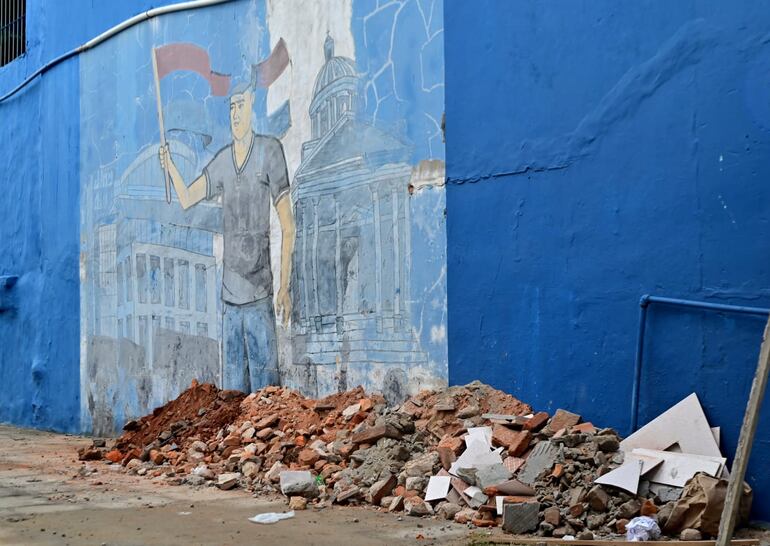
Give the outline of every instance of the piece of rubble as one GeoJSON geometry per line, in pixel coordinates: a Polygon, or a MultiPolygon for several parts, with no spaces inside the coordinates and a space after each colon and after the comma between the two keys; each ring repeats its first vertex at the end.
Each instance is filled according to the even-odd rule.
{"type": "Polygon", "coordinates": [[[503,520],[502,529],[510,533],[517,534],[521,534],[533,531],[538,527],[539,519],[538,514],[540,505],[536,502],[524,502],[522,503],[505,503],[503,507],[503,520]]]}
{"type": "Polygon", "coordinates": [[[238,482],[241,477],[241,473],[237,472],[231,473],[223,473],[218,476],[216,485],[219,489],[226,490],[232,489],[238,485],[238,482]]]}
{"type": "Polygon", "coordinates": [[[606,511],[609,504],[610,499],[607,493],[602,487],[597,485],[592,488],[588,493],[586,498],[590,507],[597,512],[602,512],[606,511]]]}
{"type": "Polygon", "coordinates": [[[446,520],[453,520],[456,514],[462,510],[462,507],[458,504],[450,502],[442,502],[437,506],[435,511],[437,515],[441,517],[446,520]]]}
{"type": "Polygon", "coordinates": [[[696,529],[688,528],[681,531],[679,538],[682,541],[698,541],[702,540],[703,536],[701,532],[696,529]]]}
{"type": "Polygon", "coordinates": [[[389,473],[388,476],[374,483],[369,489],[367,496],[368,502],[375,505],[379,505],[382,498],[391,493],[397,484],[397,478],[389,473]]]}
{"type": "Polygon", "coordinates": [[[297,495],[310,498],[318,497],[319,492],[315,479],[310,471],[294,471],[286,470],[280,473],[280,487],[283,494],[288,496],[297,495]]]}
{"type": "Polygon", "coordinates": [[[535,445],[534,449],[530,453],[525,462],[518,475],[518,480],[529,485],[533,485],[541,473],[548,469],[552,468],[560,449],[549,441],[541,441],[535,445]]]}
{"type": "Polygon", "coordinates": [[[580,415],[561,409],[557,409],[546,428],[551,432],[555,433],[562,429],[565,429],[579,423],[581,419],[580,415]]]}
{"type": "Polygon", "coordinates": [[[552,506],[553,507],[546,508],[543,513],[543,521],[547,522],[555,527],[558,527],[561,521],[561,515],[558,507],[552,506]]]}
{"type": "Polygon", "coordinates": [[[512,430],[504,425],[495,425],[492,431],[492,436],[491,440],[493,445],[505,447],[507,449],[509,456],[518,456],[525,452],[529,445],[531,438],[531,433],[525,430],[521,431],[512,430]]]}
{"type": "Polygon", "coordinates": [[[413,496],[404,500],[404,511],[411,516],[426,516],[432,513],[431,507],[424,500],[417,496],[413,496]]]}
{"type": "Polygon", "coordinates": [[[308,502],[306,498],[301,496],[292,496],[289,500],[289,509],[298,511],[301,510],[306,510],[308,502]]]}

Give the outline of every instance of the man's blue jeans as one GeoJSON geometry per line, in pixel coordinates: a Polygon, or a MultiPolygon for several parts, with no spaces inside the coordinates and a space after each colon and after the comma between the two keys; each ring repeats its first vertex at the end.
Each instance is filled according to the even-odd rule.
{"type": "Polygon", "coordinates": [[[234,389],[246,392],[253,392],[265,386],[279,384],[278,363],[278,353],[275,316],[272,297],[268,297],[258,301],[243,305],[235,305],[224,302],[223,330],[224,348],[224,370],[223,385],[225,389],[234,389]]]}

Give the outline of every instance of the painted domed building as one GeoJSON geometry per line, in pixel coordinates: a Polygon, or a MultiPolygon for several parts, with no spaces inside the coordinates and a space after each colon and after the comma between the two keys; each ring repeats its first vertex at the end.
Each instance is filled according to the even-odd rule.
{"type": "Polygon", "coordinates": [[[301,162],[292,185],[292,195],[297,227],[293,269],[294,325],[292,353],[300,384],[307,394],[321,396],[356,385],[382,390],[405,390],[409,368],[424,365],[427,359],[413,331],[410,310],[411,228],[408,187],[412,170],[409,164],[410,148],[396,137],[356,117],[359,82],[354,61],[334,54],[334,40],[328,35],[324,44],[325,63],[316,77],[309,113],[311,120],[311,139],[303,144],[301,162]]]}

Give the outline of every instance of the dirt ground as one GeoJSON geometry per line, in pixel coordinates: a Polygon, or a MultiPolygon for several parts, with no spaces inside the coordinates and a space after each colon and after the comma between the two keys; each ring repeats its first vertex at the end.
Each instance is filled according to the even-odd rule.
{"type": "Polygon", "coordinates": [[[262,512],[285,512],[288,505],[279,497],[268,499],[256,498],[244,491],[221,491],[213,487],[197,488],[154,484],[148,479],[119,472],[102,463],[86,463],[99,471],[86,477],[77,474],[84,463],[77,461],[76,449],[91,442],[85,438],[0,426],[0,544],[37,545],[156,545],[301,544],[305,545],[444,544],[458,545],[471,543],[479,536],[465,526],[436,519],[408,517],[380,512],[373,508],[340,507],[296,512],[295,518],[270,525],[253,524],[246,519],[262,512]]]}

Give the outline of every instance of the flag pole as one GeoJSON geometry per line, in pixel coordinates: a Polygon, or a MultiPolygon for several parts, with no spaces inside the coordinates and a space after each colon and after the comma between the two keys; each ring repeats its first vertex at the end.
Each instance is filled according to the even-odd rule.
{"type": "MultiPolygon", "coordinates": [[[[160,139],[161,145],[164,149],[166,145],[164,122],[162,107],[161,95],[157,64],[156,49],[152,48],[152,54],[153,74],[154,78],[156,99],[158,118],[160,133],[160,139]]],[[[170,177],[167,163],[164,167],[165,187],[166,202],[171,203],[170,177]]]]}

